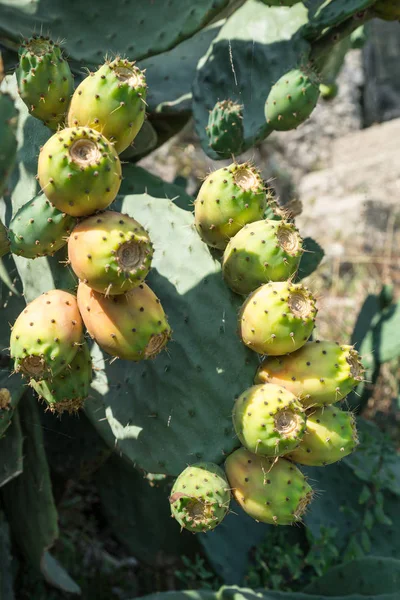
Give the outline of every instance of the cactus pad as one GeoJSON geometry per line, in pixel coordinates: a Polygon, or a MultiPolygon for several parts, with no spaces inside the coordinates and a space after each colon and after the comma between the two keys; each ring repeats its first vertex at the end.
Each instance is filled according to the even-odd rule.
{"type": "Polygon", "coordinates": [[[239,164],[233,163],[228,167],[224,167],[213,172],[206,178],[201,187],[195,202],[195,219],[197,231],[204,242],[210,246],[223,249],[231,238],[247,223],[259,220],[263,216],[267,200],[263,182],[258,171],[248,163],[239,164]]]}
{"type": "Polygon", "coordinates": [[[255,383],[274,383],[284,387],[300,398],[303,405],[307,406],[332,404],[341,400],[355,388],[362,380],[364,370],[358,353],[352,346],[342,345],[327,341],[314,341],[306,344],[297,351],[286,356],[265,358],[258,369],[255,379],[255,383]]]}
{"type": "Polygon", "coordinates": [[[6,186],[7,179],[14,165],[17,151],[17,144],[16,133],[18,121],[18,112],[15,106],[13,98],[7,93],[0,92],[0,197],[2,196],[6,186]]]}
{"type": "Polygon", "coordinates": [[[108,140],[101,134],[85,127],[75,127],[62,130],[53,135],[40,150],[38,169],[39,180],[42,190],[53,205],[61,211],[73,216],[85,216],[108,207],[117,195],[121,181],[121,165],[116,152],[108,140]]]}
{"type": "Polygon", "coordinates": [[[258,521],[279,525],[288,525],[301,521],[303,515],[312,498],[312,489],[299,469],[289,461],[283,458],[273,459],[253,454],[244,448],[239,448],[226,459],[225,470],[233,495],[245,512],[258,521]]]}
{"type": "Polygon", "coordinates": [[[86,77],[77,88],[73,95],[68,115],[68,125],[89,127],[98,131],[114,144],[115,149],[119,154],[131,144],[138,133],[144,121],[146,104],[146,83],[144,73],[130,61],[118,57],[112,61],[108,61],[95,72],[86,77]]]}
{"type": "Polygon", "coordinates": [[[90,217],[80,222],[73,231],[68,241],[68,256],[75,274],[90,287],[98,292],[111,295],[122,294],[143,282],[150,268],[153,254],[153,250],[149,236],[140,223],[127,215],[112,211],[106,212],[90,217]]]}
{"type": "Polygon", "coordinates": [[[19,51],[19,65],[16,71],[19,93],[31,114],[45,123],[50,129],[55,130],[64,121],[66,113],[73,90],[73,77],[68,62],[64,59],[60,47],[47,37],[35,36],[24,42],[19,51]]]}
{"type": "Polygon", "coordinates": [[[76,298],[72,295],[61,290],[54,289],[41,295],[26,306],[15,322],[11,332],[10,349],[11,356],[15,362],[15,370],[30,378],[37,380],[50,379],[60,373],[73,359],[76,354],[82,339],[83,332],[82,321],[78,308],[76,298]]]}
{"type": "Polygon", "coordinates": [[[193,532],[205,532],[213,529],[221,522],[228,512],[231,496],[228,483],[222,469],[213,463],[200,462],[187,467],[177,478],[171,492],[170,500],[172,516],[176,519],[181,526],[193,532]]]}
{"type": "Polygon", "coordinates": [[[36,258],[40,256],[52,255],[67,243],[68,237],[76,222],[76,219],[60,211],[52,205],[44,194],[40,194],[21,207],[10,222],[8,235],[10,242],[10,249],[13,253],[26,258],[36,258]]]}
{"type": "Polygon", "coordinates": [[[267,220],[262,220],[245,225],[229,242],[225,250],[223,260],[223,275],[226,282],[233,291],[239,294],[246,295],[252,292],[262,284],[271,281],[284,281],[293,276],[299,265],[302,254],[302,239],[294,225],[285,221],[267,220]]]}
{"type": "Polygon", "coordinates": [[[299,445],[305,431],[306,421],[304,409],[294,395],[278,385],[270,384],[252,386],[247,390],[236,400],[233,412],[233,422],[236,433],[241,443],[250,451],[260,455],[274,457],[286,454],[299,445]]]}
{"type": "Polygon", "coordinates": [[[302,464],[312,466],[323,466],[334,463],[352,453],[358,445],[358,440],[355,421],[352,414],[341,410],[338,407],[328,406],[314,408],[310,410],[307,415],[307,424],[305,434],[298,447],[287,456],[293,461],[302,464]]]}
{"type": "Polygon", "coordinates": [[[317,312],[315,299],[311,292],[301,284],[294,284],[289,281],[264,284],[256,290],[248,297],[243,305],[239,315],[239,333],[244,344],[252,350],[261,354],[279,356],[296,350],[305,344],[312,333],[317,312]]]}
{"type": "Polygon", "coordinates": [[[221,102],[217,102],[210,114],[207,128],[207,132],[210,147],[218,154],[220,158],[229,158],[234,154],[240,153],[243,143],[243,126],[242,122],[243,116],[243,106],[230,100],[226,100],[221,102]]]}

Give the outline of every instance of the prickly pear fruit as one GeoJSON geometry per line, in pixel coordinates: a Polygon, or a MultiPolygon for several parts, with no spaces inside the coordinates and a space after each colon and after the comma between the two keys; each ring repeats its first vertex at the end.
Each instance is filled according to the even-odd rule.
{"type": "Polygon", "coordinates": [[[2,257],[10,251],[10,242],[8,238],[8,233],[7,229],[4,225],[0,219],[0,258],[2,257]]]}
{"type": "Polygon", "coordinates": [[[248,163],[239,164],[233,163],[228,167],[224,167],[213,172],[207,176],[200,189],[195,204],[195,222],[198,233],[205,243],[213,247],[224,249],[229,241],[245,224],[261,219],[267,204],[267,198],[264,186],[259,172],[248,163]]]}
{"type": "Polygon", "coordinates": [[[303,70],[299,69],[293,69],[281,77],[272,87],[265,104],[265,114],[267,122],[274,130],[285,131],[296,128],[310,116],[316,105],[320,94],[319,87],[319,83],[315,75],[311,72],[307,73],[303,70]]]}
{"type": "Polygon", "coordinates": [[[111,210],[88,218],[79,223],[72,232],[68,242],[68,254],[71,265],[76,275],[90,287],[98,292],[111,295],[122,294],[143,282],[151,266],[153,251],[152,245],[148,234],[139,222],[126,215],[111,210]]]}
{"type": "Polygon", "coordinates": [[[225,471],[234,497],[246,513],[258,521],[279,525],[288,525],[301,521],[302,516],[312,499],[313,492],[300,470],[292,463],[284,458],[274,459],[253,454],[244,448],[240,448],[228,456],[225,465],[225,471]]]}
{"type": "Polygon", "coordinates": [[[17,151],[17,145],[16,132],[18,120],[18,112],[15,106],[14,101],[10,95],[6,93],[0,92],[0,197],[4,194],[8,177],[14,165],[17,151]]]}
{"type": "Polygon", "coordinates": [[[171,510],[172,515],[181,526],[192,532],[205,532],[214,529],[224,518],[228,512],[231,496],[228,483],[222,469],[213,463],[205,462],[200,462],[187,467],[177,478],[172,489],[170,498],[171,510]]]}
{"type": "Polygon", "coordinates": [[[66,114],[73,91],[73,77],[67,61],[63,57],[60,47],[47,37],[34,36],[23,43],[19,50],[19,65],[16,71],[19,93],[31,114],[42,121],[51,129],[56,130],[59,125],[64,122],[66,114]]]}
{"type": "Polygon", "coordinates": [[[31,380],[30,384],[39,396],[44,399],[50,411],[60,414],[64,412],[73,413],[82,408],[85,400],[88,397],[90,385],[92,378],[92,362],[88,345],[85,340],[78,349],[74,358],[70,364],[59,374],[51,380],[43,380],[39,381],[31,380]]]}
{"type": "Polygon", "coordinates": [[[121,181],[121,165],[117,154],[108,140],[99,133],[84,127],[75,127],[62,130],[53,135],[40,150],[38,169],[39,180],[42,190],[53,205],[61,211],[73,216],[85,216],[106,208],[112,203],[118,192],[121,181]]]}
{"type": "Polygon", "coordinates": [[[122,295],[104,296],[93,290],[86,283],[80,282],[78,288],[78,303],[83,320],[90,335],[105,352],[123,359],[136,361],[153,358],[165,347],[171,335],[171,331],[160,301],[148,286],[143,283],[122,295]]]}
{"type": "Polygon", "coordinates": [[[302,406],[295,396],[282,387],[272,384],[266,384],[252,386],[236,399],[233,412],[233,422],[236,433],[241,443],[250,451],[257,454],[274,457],[286,454],[298,446],[304,434],[306,423],[305,412],[302,406]]]}
{"type": "Polygon", "coordinates": [[[100,132],[114,144],[115,149],[119,154],[131,144],[138,133],[144,121],[146,102],[146,83],[144,73],[133,62],[117,57],[112,61],[108,61],[95,72],[90,74],[76,89],[72,99],[68,115],[68,126],[88,126],[100,132]]]}
{"type": "Polygon", "coordinates": [[[263,360],[257,372],[255,379],[255,384],[272,383],[283,386],[297,396],[305,406],[323,405],[332,404],[341,400],[355,387],[361,382],[364,371],[359,354],[352,346],[338,344],[328,341],[315,341],[306,343],[302,348],[286,356],[274,357],[268,357],[263,360]]]}
{"type": "Polygon", "coordinates": [[[294,284],[289,281],[264,284],[252,293],[246,300],[241,309],[239,316],[239,333],[243,342],[247,347],[260,354],[279,356],[296,350],[305,344],[312,333],[317,312],[315,299],[309,290],[301,284],[294,284]]]}
{"type": "Polygon", "coordinates": [[[378,0],[372,7],[373,12],[380,18],[386,20],[393,21],[400,20],[400,5],[398,0],[378,0]]]}
{"type": "Polygon", "coordinates": [[[209,146],[218,153],[221,158],[229,158],[234,154],[239,154],[242,148],[244,139],[243,126],[243,106],[229,100],[225,100],[221,102],[217,102],[212,111],[210,111],[208,125],[206,129],[209,140],[209,146]]]}
{"type": "Polygon", "coordinates": [[[33,259],[41,256],[52,255],[67,243],[68,237],[76,222],[75,218],[60,211],[51,204],[44,194],[40,194],[21,207],[10,222],[8,236],[10,240],[10,250],[15,254],[33,259]]]}
{"type": "Polygon", "coordinates": [[[267,220],[262,220],[245,225],[229,242],[225,250],[222,265],[224,279],[230,288],[238,294],[247,295],[261,285],[270,281],[284,281],[293,276],[299,265],[302,254],[302,239],[294,225],[285,221],[267,220]]]}
{"type": "Polygon", "coordinates": [[[43,294],[28,304],[16,320],[11,333],[10,352],[15,364],[15,370],[30,378],[37,380],[54,378],[73,360],[82,341],[83,330],[82,321],[75,296],[62,290],[54,289],[43,294]]]}
{"type": "Polygon", "coordinates": [[[338,461],[353,452],[358,444],[357,432],[354,418],[351,413],[343,411],[336,407],[329,406],[315,408],[310,410],[307,415],[307,424],[304,436],[299,446],[292,452],[287,457],[298,463],[311,466],[324,466],[338,461]]]}

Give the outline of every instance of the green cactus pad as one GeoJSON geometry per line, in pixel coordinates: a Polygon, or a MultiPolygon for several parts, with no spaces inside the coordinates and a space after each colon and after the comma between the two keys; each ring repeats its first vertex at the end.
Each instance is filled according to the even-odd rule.
{"type": "Polygon", "coordinates": [[[38,176],[42,190],[53,205],[61,211],[73,216],[85,216],[106,208],[112,203],[118,192],[121,181],[121,165],[117,154],[110,142],[102,134],[85,127],[72,127],[60,131],[53,135],[41,149],[38,164],[38,176]]]}
{"type": "Polygon", "coordinates": [[[258,521],[279,525],[289,525],[301,521],[304,513],[312,498],[313,492],[300,470],[291,462],[283,458],[273,459],[253,454],[244,448],[240,448],[228,456],[225,465],[225,471],[234,497],[245,512],[258,521]]]}
{"type": "Polygon", "coordinates": [[[108,61],[95,72],[86,77],[74,92],[68,114],[68,125],[89,127],[98,131],[114,144],[115,149],[119,154],[131,144],[138,133],[144,121],[146,105],[146,83],[144,73],[132,62],[118,57],[112,61],[108,61]]]}
{"type": "Polygon", "coordinates": [[[311,292],[301,284],[294,284],[289,281],[264,284],[252,293],[246,300],[241,309],[239,316],[239,334],[244,344],[250,349],[261,354],[277,356],[293,352],[304,345],[312,333],[317,312],[315,299],[311,292]]]}
{"type": "Polygon", "coordinates": [[[229,242],[225,250],[222,264],[224,280],[234,292],[243,295],[247,295],[252,292],[262,284],[271,281],[284,281],[293,276],[297,270],[302,254],[302,239],[294,225],[285,221],[267,220],[261,220],[245,225],[229,242]]]}
{"type": "Polygon", "coordinates": [[[53,206],[44,194],[40,194],[22,206],[14,216],[9,225],[8,235],[10,242],[10,249],[13,253],[26,258],[36,258],[40,256],[52,255],[67,243],[68,237],[76,222],[73,217],[62,212],[53,206]]]}
{"type": "Polygon", "coordinates": [[[210,114],[207,129],[207,133],[210,147],[218,154],[220,158],[229,158],[234,154],[240,153],[243,143],[243,126],[242,122],[243,116],[243,106],[229,100],[223,100],[225,101],[217,102],[210,114]]]}
{"type": "Polygon", "coordinates": [[[223,249],[231,238],[247,223],[259,220],[263,215],[267,201],[265,189],[259,172],[248,163],[239,164],[233,163],[228,167],[224,167],[213,172],[205,179],[199,191],[195,204],[195,221],[197,230],[202,240],[210,246],[223,249]]]}
{"type": "Polygon", "coordinates": [[[341,345],[328,341],[314,341],[306,344],[297,351],[285,356],[265,358],[258,369],[255,379],[255,383],[274,383],[284,387],[300,398],[303,405],[308,406],[332,404],[341,400],[362,381],[364,371],[359,354],[351,345],[341,345]]]}
{"type": "Polygon", "coordinates": [[[319,83],[314,74],[306,72],[300,69],[292,69],[281,77],[271,89],[265,104],[265,116],[268,124],[274,129],[280,131],[286,131],[296,128],[310,116],[316,105],[320,94],[319,87],[319,83]]]}
{"type": "Polygon", "coordinates": [[[236,400],[233,412],[233,422],[236,433],[240,441],[249,451],[260,455],[274,457],[286,454],[297,447],[301,442],[306,426],[305,410],[295,396],[282,387],[272,384],[254,385],[247,390],[236,400]]]}
{"type": "Polygon", "coordinates": [[[337,462],[354,451],[358,444],[358,440],[356,426],[354,418],[352,414],[341,410],[337,407],[329,406],[313,408],[307,414],[307,422],[305,434],[298,447],[286,457],[296,462],[304,465],[313,466],[323,466],[337,462]]]}
{"type": "Polygon", "coordinates": [[[19,51],[19,65],[16,71],[19,93],[31,114],[42,121],[51,129],[55,130],[64,122],[66,114],[73,91],[73,77],[68,62],[64,59],[60,47],[47,37],[35,36],[24,42],[19,51]]]}
{"type": "Polygon", "coordinates": [[[18,111],[15,106],[13,98],[7,93],[0,92],[0,198],[5,190],[8,177],[14,165],[17,151],[17,143],[16,134],[18,119],[18,111]]]}
{"type": "Polygon", "coordinates": [[[97,292],[113,295],[122,294],[142,283],[147,275],[150,268],[153,254],[153,248],[148,234],[139,222],[127,215],[112,211],[107,211],[81,221],[74,229],[69,239],[68,246],[68,254],[71,265],[77,277],[97,292]]]}
{"type": "Polygon", "coordinates": [[[172,515],[181,526],[192,532],[205,532],[213,529],[221,522],[228,512],[231,496],[228,483],[222,469],[213,463],[199,462],[187,467],[177,478],[171,491],[170,502],[172,515]]]}
{"type": "Polygon", "coordinates": [[[123,359],[136,361],[153,358],[163,350],[172,335],[166,316],[159,300],[149,287],[143,283],[122,295],[110,296],[105,296],[93,290],[87,285],[81,281],[78,287],[78,305],[88,332],[103,350],[112,355],[123,359]]]}
{"type": "Polygon", "coordinates": [[[43,380],[39,381],[31,380],[30,384],[38,395],[43,398],[50,411],[59,414],[65,412],[72,413],[76,412],[83,407],[84,402],[88,395],[92,378],[92,362],[88,345],[85,340],[78,348],[76,355],[68,366],[59,374],[50,381],[43,380]]]}
{"type": "Polygon", "coordinates": [[[15,363],[15,370],[30,378],[37,380],[50,379],[60,373],[74,358],[81,342],[83,333],[82,320],[78,308],[76,299],[73,295],[61,290],[54,289],[41,295],[26,306],[15,322],[11,332],[10,353],[15,363]]]}

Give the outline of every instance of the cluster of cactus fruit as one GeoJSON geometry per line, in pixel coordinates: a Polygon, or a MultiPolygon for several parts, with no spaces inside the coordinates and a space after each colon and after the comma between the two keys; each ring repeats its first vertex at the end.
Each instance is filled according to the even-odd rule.
{"type": "Polygon", "coordinates": [[[7,234],[10,252],[31,259],[52,254],[68,243],[68,263],[79,280],[77,296],[57,288],[43,294],[27,305],[11,328],[10,351],[17,372],[21,372],[53,412],[77,411],[88,396],[92,375],[90,352],[84,336],[83,325],[101,348],[114,357],[137,361],[155,357],[170,339],[171,331],[161,303],[145,281],[152,264],[153,245],[147,232],[141,224],[127,215],[107,209],[116,197],[122,180],[119,154],[132,143],[144,121],[146,92],[144,73],[130,61],[118,57],[105,63],[97,72],[91,73],[74,91],[71,71],[58,46],[46,37],[35,36],[22,45],[17,76],[20,95],[32,114],[57,131],[40,150],[38,165],[38,178],[42,193],[22,206],[10,222],[7,234]]]}
{"type": "Polygon", "coordinates": [[[359,443],[353,414],[335,406],[362,380],[363,368],[358,352],[352,347],[329,341],[309,341],[314,329],[317,311],[315,297],[303,284],[294,282],[302,253],[302,238],[292,222],[283,218],[262,219],[270,199],[258,172],[252,165],[235,163],[212,173],[205,179],[195,203],[196,228],[204,242],[223,251],[222,270],[225,281],[234,292],[246,297],[238,317],[238,332],[245,346],[264,357],[256,373],[253,386],[243,392],[235,401],[232,414],[235,433],[242,446],[227,457],[224,472],[216,464],[200,463],[187,467],[176,480],[170,499],[173,515],[181,525],[193,532],[212,530],[228,513],[231,493],[245,512],[258,521],[279,525],[287,525],[300,521],[313,495],[313,490],[295,463],[312,466],[324,466],[338,461],[352,452],[359,443]]]}

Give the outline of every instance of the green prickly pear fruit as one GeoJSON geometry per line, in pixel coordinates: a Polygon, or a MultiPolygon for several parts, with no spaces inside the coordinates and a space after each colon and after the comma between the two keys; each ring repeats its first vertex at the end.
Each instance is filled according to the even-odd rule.
{"type": "Polygon", "coordinates": [[[118,192],[122,178],[120,161],[116,152],[108,140],[101,134],[85,127],[75,127],[62,130],[53,135],[41,149],[38,164],[38,176],[42,190],[53,205],[61,211],[73,216],[86,216],[108,207],[114,200],[118,192]]]}
{"type": "Polygon", "coordinates": [[[307,415],[307,424],[304,436],[299,446],[292,452],[287,457],[296,462],[304,465],[315,466],[323,466],[337,462],[354,451],[358,444],[357,432],[354,418],[351,413],[343,411],[336,407],[329,406],[315,408],[310,410],[307,415]]]}
{"type": "Polygon", "coordinates": [[[244,139],[243,124],[243,106],[229,100],[225,100],[221,102],[217,102],[209,116],[208,126],[206,128],[209,141],[209,146],[219,154],[220,158],[229,158],[234,154],[240,153],[243,146],[244,139]]]}
{"type": "Polygon", "coordinates": [[[372,9],[376,16],[382,19],[392,21],[400,20],[400,5],[398,0],[377,0],[379,1],[373,4],[372,9]]]}
{"type": "Polygon", "coordinates": [[[264,283],[271,281],[284,281],[293,276],[297,270],[302,254],[302,239],[294,225],[285,221],[267,220],[262,220],[245,225],[229,242],[224,253],[222,266],[224,279],[230,288],[238,294],[247,295],[264,283]]]}
{"type": "Polygon", "coordinates": [[[34,36],[23,43],[19,50],[19,65],[16,71],[19,93],[31,114],[42,121],[52,130],[57,130],[58,126],[64,122],[74,87],[72,74],[68,63],[63,57],[60,47],[47,37],[34,36]]]}
{"type": "Polygon", "coordinates": [[[259,172],[248,163],[233,163],[228,167],[224,167],[213,172],[207,176],[200,189],[195,204],[195,222],[198,233],[205,243],[213,247],[224,249],[229,241],[245,224],[261,219],[266,208],[267,202],[267,195],[259,172]]]}
{"type": "Polygon", "coordinates": [[[240,441],[249,451],[260,455],[274,457],[286,454],[297,447],[301,442],[306,426],[306,421],[304,409],[296,397],[290,392],[284,388],[273,384],[265,384],[252,386],[236,399],[233,412],[233,422],[236,433],[240,441]]]}
{"type": "Polygon", "coordinates": [[[301,284],[295,284],[288,282],[272,282],[263,285],[249,295],[242,307],[239,316],[239,334],[244,344],[250,349],[260,354],[278,356],[292,352],[304,345],[312,333],[317,312],[315,299],[311,292],[301,284]]]}
{"type": "Polygon", "coordinates": [[[46,292],[28,304],[18,317],[12,329],[10,344],[10,352],[15,364],[15,370],[30,378],[37,380],[50,379],[56,376],[73,360],[82,341],[83,330],[82,321],[75,296],[62,290],[55,289],[46,292]]]}
{"type": "Polygon", "coordinates": [[[8,238],[8,233],[7,229],[4,225],[0,219],[0,258],[2,257],[10,251],[10,242],[8,238]]]}
{"type": "Polygon", "coordinates": [[[73,413],[82,408],[85,400],[88,396],[92,377],[92,362],[88,345],[85,340],[78,348],[76,355],[68,366],[59,374],[51,380],[43,380],[39,381],[31,380],[30,384],[39,396],[43,398],[49,410],[60,415],[64,412],[73,413]]]}
{"type": "Polygon", "coordinates": [[[171,331],[166,316],[159,300],[149,287],[143,283],[122,295],[106,296],[92,290],[86,283],[80,282],[78,288],[78,304],[83,320],[90,335],[102,349],[113,356],[123,359],[136,361],[153,358],[164,348],[171,336],[171,331]]]}
{"type": "Polygon", "coordinates": [[[215,528],[224,518],[228,512],[231,496],[228,483],[222,469],[213,463],[205,462],[200,462],[187,467],[177,478],[171,491],[170,502],[172,515],[181,526],[194,533],[199,532],[206,532],[215,528]]]}
{"type": "Polygon", "coordinates": [[[225,465],[225,471],[234,497],[245,512],[257,521],[278,525],[289,525],[301,521],[303,515],[312,499],[313,492],[305,477],[294,464],[283,458],[275,459],[253,454],[244,448],[240,448],[228,456],[225,465]]]}
{"type": "Polygon", "coordinates": [[[108,295],[123,294],[143,282],[150,268],[153,254],[153,248],[148,234],[141,224],[127,215],[111,211],[108,211],[88,218],[79,223],[72,232],[68,242],[68,255],[72,268],[79,279],[96,291],[108,295]]]}
{"type": "Polygon", "coordinates": [[[293,69],[281,77],[272,87],[265,104],[265,114],[267,122],[274,130],[285,131],[296,128],[310,116],[316,105],[320,94],[319,87],[319,82],[314,74],[300,69],[293,69]]]}
{"type": "Polygon", "coordinates": [[[359,354],[351,345],[341,345],[328,341],[314,341],[306,344],[298,350],[286,356],[274,357],[268,357],[263,360],[257,372],[255,379],[255,384],[272,383],[283,386],[297,396],[305,406],[324,405],[332,404],[345,398],[362,380],[364,371],[359,354]]]}
{"type": "Polygon", "coordinates": [[[4,194],[8,177],[14,165],[17,151],[17,144],[16,133],[18,121],[18,112],[15,106],[13,98],[7,93],[0,92],[0,197],[4,194]]]}
{"type": "Polygon", "coordinates": [[[146,82],[144,74],[134,63],[116,56],[113,61],[108,61],[95,72],[90,74],[76,89],[72,99],[68,115],[68,126],[85,126],[90,127],[100,132],[113,143],[118,154],[130,146],[144,122],[146,102],[146,82]]]}
{"type": "Polygon", "coordinates": [[[10,242],[10,250],[15,254],[33,259],[41,256],[52,255],[67,243],[68,237],[76,222],[75,218],[60,211],[52,205],[44,194],[40,194],[21,207],[10,222],[8,234],[10,242]]]}
{"type": "Polygon", "coordinates": [[[324,100],[328,101],[333,99],[337,96],[339,89],[339,85],[335,82],[331,82],[333,83],[321,83],[319,87],[320,89],[321,96],[324,100]]]}

